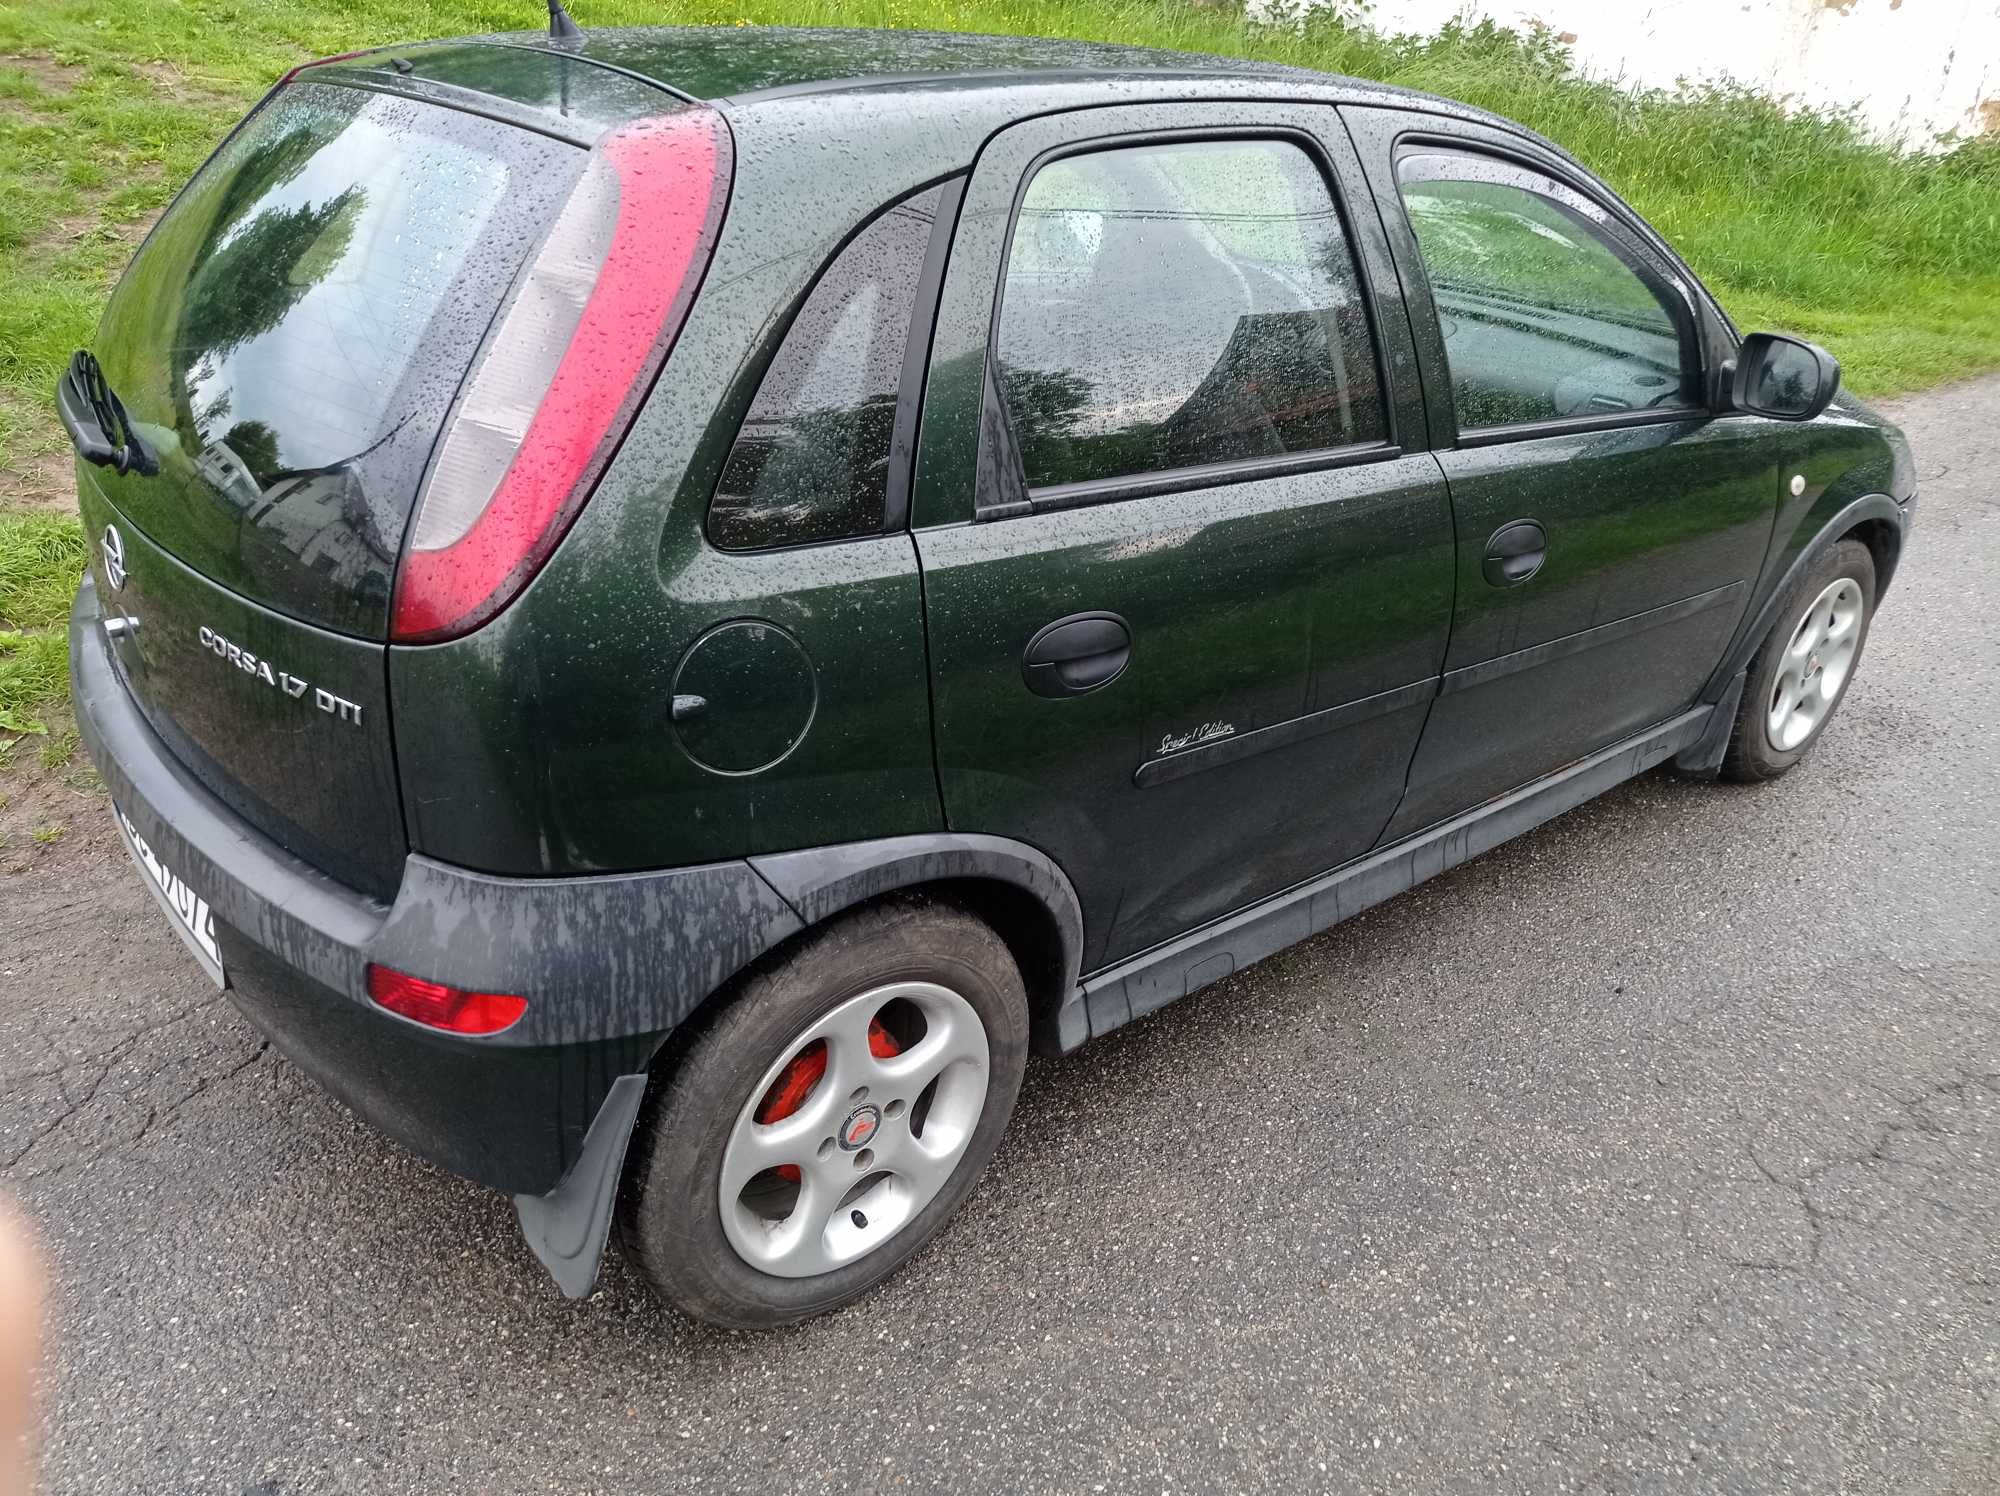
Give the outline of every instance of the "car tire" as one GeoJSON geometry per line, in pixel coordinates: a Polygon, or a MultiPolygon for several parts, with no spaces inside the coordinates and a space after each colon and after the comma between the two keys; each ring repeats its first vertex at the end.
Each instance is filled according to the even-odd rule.
{"type": "Polygon", "coordinates": [[[1749,665],[1745,687],[1721,772],[1723,779],[1746,783],[1773,780],[1792,768],[1813,746],[1834,716],[1859,667],[1876,599],[1876,572],[1871,552],[1857,540],[1843,540],[1828,548],[1790,587],[1771,629],[1749,665]]]}
{"type": "Polygon", "coordinates": [[[920,1250],[970,1193],[1010,1119],[1026,1061],[1030,1023],[1023,982],[1007,947],[986,924],[947,904],[905,895],[839,918],[753,974],[657,1079],[636,1128],[620,1203],[620,1240],[657,1293],[670,1305],[699,1320],[734,1329],[770,1328],[828,1311],[867,1292],[920,1250]]]}

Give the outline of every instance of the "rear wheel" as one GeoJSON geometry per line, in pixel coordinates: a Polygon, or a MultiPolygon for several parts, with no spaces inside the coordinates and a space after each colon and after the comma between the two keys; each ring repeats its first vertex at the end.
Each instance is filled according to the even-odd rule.
{"type": "Polygon", "coordinates": [[[1859,664],[1875,602],[1876,575],[1871,552],[1860,542],[1846,539],[1829,548],[1794,585],[1769,634],[1751,662],[1738,715],[1722,770],[1724,778],[1751,783],[1780,776],[1804,756],[1834,715],[1859,664]]]}
{"type": "Polygon", "coordinates": [[[1022,983],[1007,948],[987,926],[954,908],[911,900],[885,904],[841,919],[752,979],[685,1052],[641,1116],[620,1217],[625,1244],[663,1299],[697,1318],[738,1329],[774,1326],[834,1308],[873,1287],[919,1250],[970,1192],[1010,1118],[1026,1059],[1029,1017],[1022,983]]]}

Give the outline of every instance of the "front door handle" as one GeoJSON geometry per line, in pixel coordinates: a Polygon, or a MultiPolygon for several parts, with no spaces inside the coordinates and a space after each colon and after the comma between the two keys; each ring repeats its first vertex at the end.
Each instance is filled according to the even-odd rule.
{"type": "Polygon", "coordinates": [[[1052,698],[1085,694],[1110,684],[1124,672],[1132,656],[1131,632],[1123,619],[1116,614],[1096,612],[1070,615],[1042,627],[1029,642],[1022,659],[1023,679],[1031,692],[1052,698]]]}
{"type": "Polygon", "coordinates": [[[1546,536],[1542,527],[1534,521],[1523,520],[1509,523],[1495,532],[1488,542],[1482,569],[1485,579],[1496,588],[1524,583],[1538,573],[1546,559],[1546,536]]]}

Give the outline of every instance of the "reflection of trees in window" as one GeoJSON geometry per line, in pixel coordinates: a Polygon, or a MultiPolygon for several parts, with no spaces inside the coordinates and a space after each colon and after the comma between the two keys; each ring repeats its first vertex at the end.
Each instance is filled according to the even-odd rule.
{"type": "Polygon", "coordinates": [[[712,523],[723,543],[743,544],[745,536],[757,536],[749,544],[799,543],[848,535],[870,513],[878,527],[897,404],[893,393],[878,393],[853,406],[825,406],[771,419],[747,419],[726,462],[716,497],[712,523]]]}
{"type": "Polygon", "coordinates": [[[187,287],[180,330],[182,355],[190,363],[205,355],[226,353],[272,328],[345,254],[365,192],[352,186],[324,203],[264,212],[202,265],[187,287]]]}
{"type": "Polygon", "coordinates": [[[228,174],[217,193],[209,230],[201,245],[204,257],[246,213],[270,193],[296,179],[314,157],[344,129],[348,121],[317,109],[293,111],[295,121],[276,135],[259,136],[244,154],[241,163],[228,174]]]}
{"type": "MultiPolygon", "coordinates": [[[[292,182],[345,127],[347,120],[314,112],[281,133],[258,140],[219,187],[213,213],[191,261],[195,267],[181,295],[170,372],[174,404],[185,428],[195,433],[198,447],[208,445],[207,420],[227,411],[226,397],[197,412],[189,389],[201,370],[278,324],[345,256],[366,198],[365,188],[353,184],[322,203],[258,210],[272,194],[292,182]]],[[[278,466],[275,433],[270,433],[270,468],[278,466]]]]}
{"type": "Polygon", "coordinates": [[[176,345],[176,364],[183,386],[189,373],[206,359],[218,358],[276,326],[313,286],[322,280],[345,255],[366,192],[354,185],[324,203],[264,212],[203,262],[187,287],[176,345]]]}
{"type": "Polygon", "coordinates": [[[1021,437],[1023,465],[1029,474],[1071,470],[1082,476],[1104,476],[1071,454],[1073,443],[1089,440],[1077,429],[1080,418],[1094,403],[1092,385],[1084,377],[1070,370],[1042,370],[1002,363],[999,372],[1001,390],[1013,424],[1021,437]]]}
{"type": "Polygon", "coordinates": [[[249,420],[235,423],[222,438],[222,443],[234,452],[261,486],[268,485],[280,470],[278,441],[276,433],[263,421],[249,420]]]}

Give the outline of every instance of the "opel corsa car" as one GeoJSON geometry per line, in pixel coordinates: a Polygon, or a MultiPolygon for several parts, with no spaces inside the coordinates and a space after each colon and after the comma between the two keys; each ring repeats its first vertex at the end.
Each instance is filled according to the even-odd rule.
{"type": "Polygon", "coordinates": [[[1913,465],[1900,433],[1837,390],[1835,361],[1805,342],[1738,331],[1674,250],[1572,156],[1513,123],[1443,100],[1278,66],[1043,40],[719,28],[486,37],[331,58],[289,74],[216,151],[151,232],[59,386],[92,554],[69,635],[78,716],[142,875],[206,972],[277,1047],[366,1119],[438,1165],[512,1195],[528,1242],[567,1294],[589,1292],[611,1227],[666,1301],[725,1326],[773,1326],[853,1299],[918,1251],[968,1195],[1010,1118],[1029,1051],[1061,1055],[1654,767],[1771,780],[1812,748],[1850,684],[1912,518],[1913,465]]]}

